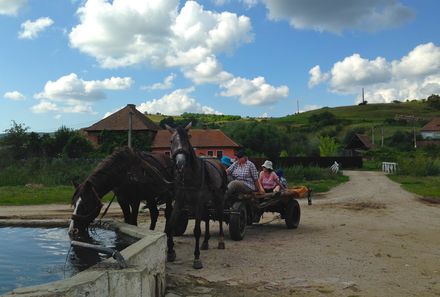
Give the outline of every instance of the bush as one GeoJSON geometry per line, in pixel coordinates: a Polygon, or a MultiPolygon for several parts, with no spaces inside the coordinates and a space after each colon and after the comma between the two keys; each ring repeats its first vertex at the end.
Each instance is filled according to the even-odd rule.
{"type": "Polygon", "coordinates": [[[418,154],[413,158],[409,158],[407,157],[403,158],[399,158],[398,163],[398,175],[424,176],[436,176],[440,175],[440,160],[427,157],[420,154],[418,154]]]}
{"type": "Polygon", "coordinates": [[[293,167],[288,167],[284,169],[284,174],[287,180],[302,181],[320,180],[329,179],[333,179],[338,175],[331,172],[330,168],[322,168],[314,166],[305,167],[301,166],[291,166],[293,167]]]}
{"type": "Polygon", "coordinates": [[[39,159],[35,158],[26,160],[18,161],[11,165],[4,167],[0,172],[0,186],[14,186],[25,185],[29,183],[41,184],[50,186],[59,185],[70,185],[73,180],[78,181],[84,180],[93,170],[99,162],[101,160],[79,159],[63,159],[59,158],[53,159],[39,159]]]}

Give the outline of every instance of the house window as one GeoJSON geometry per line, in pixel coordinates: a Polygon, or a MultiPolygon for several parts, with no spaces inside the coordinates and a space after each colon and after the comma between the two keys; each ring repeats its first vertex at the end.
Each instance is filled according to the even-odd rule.
{"type": "Polygon", "coordinates": [[[165,151],[165,155],[170,156],[170,151],[165,151]]]}
{"type": "Polygon", "coordinates": [[[213,156],[213,151],[209,151],[208,149],[207,155],[211,157],[213,156]]]}
{"type": "Polygon", "coordinates": [[[222,158],[223,154],[222,150],[218,150],[217,153],[217,158],[220,159],[222,158]]]}

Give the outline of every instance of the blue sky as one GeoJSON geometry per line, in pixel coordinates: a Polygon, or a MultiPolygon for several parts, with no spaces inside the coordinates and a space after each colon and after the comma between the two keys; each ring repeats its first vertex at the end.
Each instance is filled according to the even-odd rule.
{"type": "Polygon", "coordinates": [[[0,0],[0,35],[2,39],[0,50],[0,133],[10,127],[12,121],[25,124],[31,131],[51,132],[63,125],[75,129],[86,127],[132,102],[142,112],[176,115],[186,112],[229,114],[256,117],[262,116],[277,117],[297,112],[297,101],[301,111],[319,108],[358,104],[364,87],[366,100],[377,103],[423,98],[440,92],[440,22],[438,16],[440,2],[435,0],[408,1],[400,0],[209,0],[202,1],[96,0],[0,0]]]}

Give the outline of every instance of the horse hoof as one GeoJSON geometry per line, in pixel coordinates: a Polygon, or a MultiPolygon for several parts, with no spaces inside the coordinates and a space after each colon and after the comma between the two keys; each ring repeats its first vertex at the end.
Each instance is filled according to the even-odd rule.
{"type": "Polygon", "coordinates": [[[196,269],[202,269],[203,267],[202,263],[200,259],[195,259],[193,263],[193,268],[196,269]]]}
{"type": "Polygon", "coordinates": [[[219,242],[218,245],[218,249],[225,249],[225,243],[223,242],[219,242]]]}
{"type": "Polygon", "coordinates": [[[167,253],[167,261],[170,262],[174,262],[176,258],[176,254],[175,251],[174,251],[167,253]]]}
{"type": "Polygon", "coordinates": [[[201,250],[208,250],[209,248],[209,244],[207,242],[203,242],[201,246],[201,250]]]}

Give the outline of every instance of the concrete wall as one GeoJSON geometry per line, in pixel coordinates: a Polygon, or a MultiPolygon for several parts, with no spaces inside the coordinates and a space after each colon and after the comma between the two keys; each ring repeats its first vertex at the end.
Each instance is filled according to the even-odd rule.
{"type": "Polygon", "coordinates": [[[111,222],[109,227],[118,231],[141,239],[121,252],[129,267],[125,269],[119,269],[117,263],[114,259],[108,259],[68,279],[31,287],[19,288],[3,296],[21,296],[32,297],[39,296],[43,297],[50,296],[55,296],[59,297],[66,296],[80,296],[97,297],[108,296],[112,297],[127,296],[146,296],[159,297],[165,295],[165,274],[166,238],[165,234],[140,228],[122,223],[116,222],[111,222]]]}

